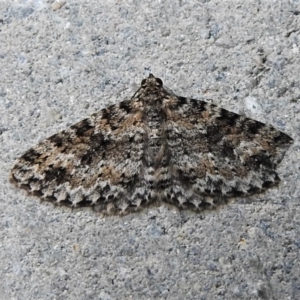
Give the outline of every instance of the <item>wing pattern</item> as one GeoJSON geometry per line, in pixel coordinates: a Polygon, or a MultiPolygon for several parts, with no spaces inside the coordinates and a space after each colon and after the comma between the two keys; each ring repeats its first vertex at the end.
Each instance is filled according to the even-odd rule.
{"type": "Polygon", "coordinates": [[[73,207],[92,206],[101,213],[122,215],[138,211],[147,206],[164,202],[172,204],[179,208],[200,211],[206,208],[213,208],[233,197],[258,193],[279,183],[279,178],[276,169],[293,140],[288,136],[273,127],[231,112],[206,102],[177,96],[166,91],[163,87],[162,81],[151,74],[148,78],[143,80],[140,88],[131,99],[106,108],[63,131],[50,137],[29,150],[19,158],[12,170],[10,178],[15,185],[26,190],[28,193],[53,202],[73,207]]]}

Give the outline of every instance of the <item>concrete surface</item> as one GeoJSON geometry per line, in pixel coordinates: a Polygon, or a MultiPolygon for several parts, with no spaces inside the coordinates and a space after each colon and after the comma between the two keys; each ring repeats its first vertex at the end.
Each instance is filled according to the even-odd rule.
{"type": "Polygon", "coordinates": [[[0,227],[0,299],[191,299],[300,299],[299,159],[300,55],[300,1],[200,1],[170,0],[132,1],[128,0],[92,1],[67,0],[63,6],[58,2],[42,0],[2,1],[0,5],[0,181],[1,220],[0,227]],[[39,141],[61,130],[109,104],[131,97],[150,70],[156,76],[162,78],[166,86],[179,95],[210,100],[223,107],[273,125],[293,137],[295,142],[278,169],[282,181],[280,186],[252,199],[241,199],[217,211],[198,215],[162,207],[121,218],[103,218],[89,210],[75,211],[39,202],[11,186],[8,180],[9,172],[17,157],[39,141]]]}

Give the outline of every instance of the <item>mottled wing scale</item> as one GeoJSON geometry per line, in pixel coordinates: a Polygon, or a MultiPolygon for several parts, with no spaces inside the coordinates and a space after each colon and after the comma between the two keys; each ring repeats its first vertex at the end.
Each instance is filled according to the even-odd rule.
{"type": "Polygon", "coordinates": [[[270,126],[239,115],[205,102],[177,96],[168,92],[163,88],[162,81],[151,74],[148,78],[143,80],[140,88],[131,99],[109,107],[74,125],[68,129],[52,136],[26,152],[17,162],[11,173],[11,181],[19,187],[26,189],[29,193],[54,202],[74,207],[91,206],[104,214],[125,214],[138,211],[146,206],[164,202],[172,204],[180,208],[200,211],[205,208],[212,208],[226,202],[229,198],[263,192],[266,188],[276,185],[279,181],[276,169],[292,141],[290,137],[270,126]]]}
{"type": "Polygon", "coordinates": [[[213,207],[226,202],[229,198],[263,192],[266,188],[278,185],[279,178],[276,172],[276,167],[281,160],[292,141],[290,137],[272,127],[226,110],[206,102],[180,97],[171,97],[167,114],[168,142],[170,149],[176,149],[172,156],[171,163],[173,171],[177,175],[173,177],[172,184],[168,189],[170,195],[166,200],[171,203],[177,203],[178,206],[195,210],[208,207],[213,207]]]}
{"type": "Polygon", "coordinates": [[[11,173],[11,179],[18,186],[25,189],[31,194],[39,196],[43,199],[52,201],[56,203],[75,207],[93,205],[98,210],[110,214],[119,213],[132,205],[134,209],[139,206],[144,199],[136,195],[138,189],[144,148],[143,138],[145,130],[142,121],[142,116],[139,111],[139,104],[135,101],[124,101],[116,105],[111,106],[72,126],[66,130],[52,136],[26,152],[17,162],[11,173]],[[136,194],[133,200],[129,200],[133,194],[136,194]]]}

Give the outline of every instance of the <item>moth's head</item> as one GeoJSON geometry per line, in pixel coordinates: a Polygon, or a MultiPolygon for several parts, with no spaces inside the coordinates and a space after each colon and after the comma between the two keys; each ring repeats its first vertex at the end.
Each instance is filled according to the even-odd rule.
{"type": "Polygon", "coordinates": [[[141,87],[145,88],[148,87],[162,87],[163,85],[163,83],[161,79],[159,78],[154,77],[153,73],[152,75],[151,73],[148,78],[142,80],[141,85],[141,87]]]}

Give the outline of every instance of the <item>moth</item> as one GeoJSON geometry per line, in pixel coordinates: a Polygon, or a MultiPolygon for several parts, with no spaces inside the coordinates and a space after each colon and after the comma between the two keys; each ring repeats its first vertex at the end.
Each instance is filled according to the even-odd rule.
{"type": "Polygon", "coordinates": [[[227,202],[232,198],[259,193],[278,184],[280,180],[275,170],[293,141],[288,135],[270,126],[203,101],[177,96],[164,88],[162,80],[151,75],[142,81],[140,87],[130,100],[126,100],[114,105],[107,107],[63,131],[53,135],[27,151],[17,161],[10,174],[10,180],[18,187],[24,189],[30,194],[55,203],[72,207],[90,206],[105,215],[123,215],[140,210],[151,205],[170,204],[182,209],[197,211],[214,208],[227,202]]]}

